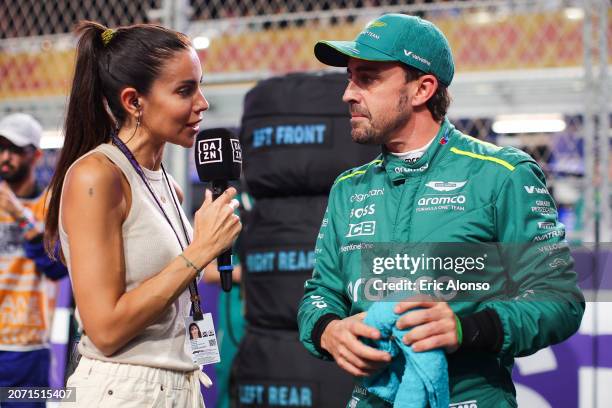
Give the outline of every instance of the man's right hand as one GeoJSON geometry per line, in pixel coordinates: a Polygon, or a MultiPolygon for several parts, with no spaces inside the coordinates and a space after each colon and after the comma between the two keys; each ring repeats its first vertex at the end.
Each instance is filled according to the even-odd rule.
{"type": "Polygon", "coordinates": [[[337,363],[342,369],[355,376],[365,377],[371,375],[385,366],[391,361],[391,356],[389,353],[367,346],[360,341],[359,337],[361,337],[378,340],[381,332],[363,323],[366,313],[363,312],[346,318],[341,320],[334,320],[327,325],[321,337],[321,347],[325,350],[330,353],[337,363]]]}
{"type": "Polygon", "coordinates": [[[0,210],[6,211],[10,216],[16,220],[18,220],[24,216],[24,208],[17,197],[8,184],[4,179],[0,183],[0,210]]]}

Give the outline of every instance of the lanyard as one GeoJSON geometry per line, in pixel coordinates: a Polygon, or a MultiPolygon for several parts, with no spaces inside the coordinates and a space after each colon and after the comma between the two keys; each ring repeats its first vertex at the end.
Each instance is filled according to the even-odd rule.
{"type": "MultiPolygon", "coordinates": [[[[143,181],[164,217],[173,231],[182,250],[184,250],[183,244],[169,217],[157,197],[149,183],[140,165],[135,158],[133,154],[125,144],[113,133],[111,136],[113,142],[126,157],[134,169],[143,181]]],[[[194,320],[202,320],[202,311],[197,286],[197,280],[195,279],[188,284],[192,307],[192,312],[194,320]]],[[[185,227],[178,205],[171,188],[168,177],[162,164],[162,171],[167,185],[174,204],[181,224],[187,245],[191,243],[185,227]]]]}

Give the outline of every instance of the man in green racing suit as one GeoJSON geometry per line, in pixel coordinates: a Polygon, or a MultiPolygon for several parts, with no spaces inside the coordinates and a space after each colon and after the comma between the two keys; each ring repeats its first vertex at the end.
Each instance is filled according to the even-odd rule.
{"type": "MultiPolygon", "coordinates": [[[[380,333],[362,322],[371,302],[362,269],[362,251],[375,243],[495,243],[500,256],[489,258],[479,280],[490,288],[473,301],[449,302],[428,298],[403,300],[397,307],[399,329],[412,329],[402,340],[417,352],[443,348],[448,359],[451,407],[517,407],[511,373],[515,357],[525,356],[570,337],[578,328],[584,311],[584,298],[577,287],[572,258],[564,241],[564,227],[558,220],[554,202],[547,189],[543,172],[530,156],[514,148],[501,148],[460,133],[445,117],[449,101],[447,90],[455,71],[447,39],[433,24],[415,17],[389,13],[375,20],[353,42],[323,41],[314,46],[317,58],[328,65],[347,66],[349,80],[343,99],[350,106],[353,141],[383,145],[381,156],[369,163],[341,174],[331,189],[328,206],[315,249],[315,265],[312,278],[307,281],[298,314],[301,341],[310,352],[319,358],[332,359],[344,370],[360,378],[374,374],[390,362],[390,355],[363,343],[360,338],[379,339],[380,333]]],[[[389,407],[393,404],[380,399],[358,383],[353,392],[349,407],[389,407]]]]}

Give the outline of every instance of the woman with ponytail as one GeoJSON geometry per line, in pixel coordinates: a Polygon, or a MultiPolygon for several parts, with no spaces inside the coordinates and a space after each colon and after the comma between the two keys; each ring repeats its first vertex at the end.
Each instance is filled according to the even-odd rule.
{"type": "Polygon", "coordinates": [[[184,321],[199,318],[201,314],[197,285],[201,270],[233,242],[242,227],[233,212],[238,202],[234,201],[235,190],[230,188],[214,202],[209,192],[195,216],[193,230],[181,208],[182,192],[161,162],[166,142],[189,148],[193,146],[202,114],[209,106],[200,89],[202,70],[197,54],[185,35],[154,25],[136,25],[112,30],[93,22],[81,22],[76,31],[80,37],[77,48],[76,64],[65,123],[65,140],[53,181],[45,237],[48,250],[59,247],[70,272],[77,309],[77,318],[84,332],[77,348],[82,356],[67,385],[76,388],[77,406],[203,407],[199,384],[210,382],[192,361],[184,321]]]}

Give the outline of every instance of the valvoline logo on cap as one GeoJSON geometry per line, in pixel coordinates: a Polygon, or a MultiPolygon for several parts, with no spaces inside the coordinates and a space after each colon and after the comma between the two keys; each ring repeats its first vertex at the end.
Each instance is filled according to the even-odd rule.
{"type": "Polygon", "coordinates": [[[416,54],[411,51],[404,49],[404,52],[405,56],[410,57],[418,61],[427,65],[427,66],[431,66],[431,62],[428,60],[416,54]]]}

